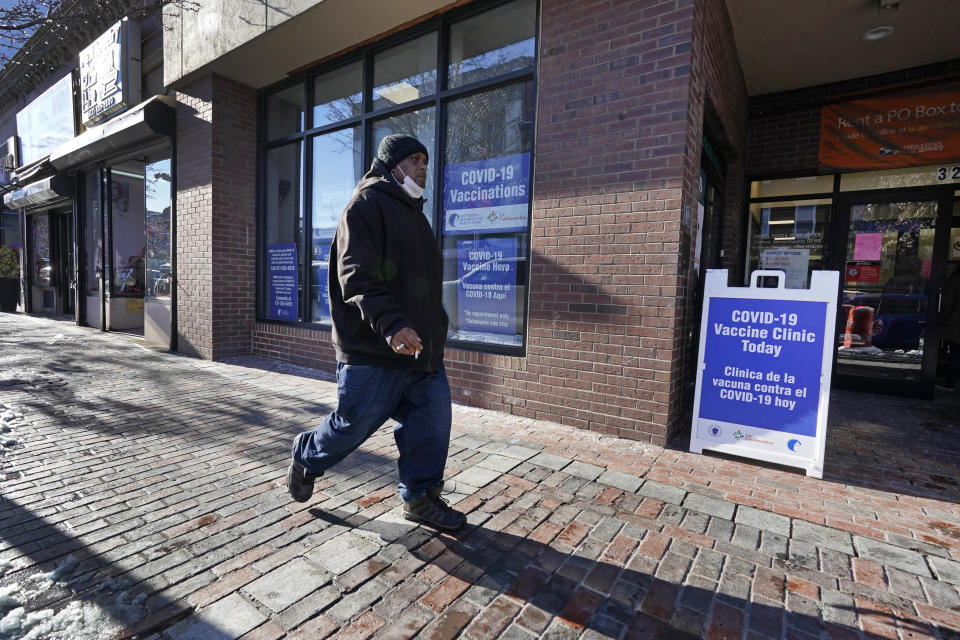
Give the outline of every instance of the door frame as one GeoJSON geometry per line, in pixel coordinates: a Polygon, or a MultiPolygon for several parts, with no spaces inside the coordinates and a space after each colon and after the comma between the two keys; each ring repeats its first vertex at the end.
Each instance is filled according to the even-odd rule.
{"type": "Polygon", "coordinates": [[[856,391],[929,399],[933,397],[939,339],[939,309],[949,244],[950,225],[952,220],[955,185],[949,185],[846,192],[838,193],[834,200],[834,214],[828,247],[828,268],[838,270],[842,275],[838,305],[837,336],[842,335],[846,320],[841,313],[847,261],[847,245],[852,207],[857,205],[920,201],[938,201],[935,229],[924,339],[924,352],[918,381],[889,380],[844,374],[836,371],[838,349],[834,345],[834,362],[833,387],[856,391]]]}

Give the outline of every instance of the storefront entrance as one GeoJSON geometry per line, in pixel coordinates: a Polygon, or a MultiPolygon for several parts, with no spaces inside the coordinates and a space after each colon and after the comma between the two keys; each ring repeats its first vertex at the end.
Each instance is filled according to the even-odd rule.
{"type": "Polygon", "coordinates": [[[953,216],[953,187],[891,190],[843,194],[835,200],[836,224],[828,251],[830,267],[842,273],[834,383],[839,388],[932,398],[936,376],[939,340],[939,310],[943,284],[948,273],[949,242],[953,216]]]}
{"type": "Polygon", "coordinates": [[[27,222],[28,271],[29,295],[27,310],[31,312],[58,315],[73,314],[75,307],[75,293],[76,283],[74,274],[73,222],[71,209],[54,209],[28,214],[26,218],[27,222]]]}

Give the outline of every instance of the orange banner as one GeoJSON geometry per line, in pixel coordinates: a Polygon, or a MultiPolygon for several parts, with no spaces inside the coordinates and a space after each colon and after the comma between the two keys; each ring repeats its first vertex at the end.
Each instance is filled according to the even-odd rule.
{"type": "Polygon", "coordinates": [[[823,168],[836,170],[857,169],[879,169],[929,165],[960,160],[960,82],[822,107],[821,116],[819,162],[823,168]]]}

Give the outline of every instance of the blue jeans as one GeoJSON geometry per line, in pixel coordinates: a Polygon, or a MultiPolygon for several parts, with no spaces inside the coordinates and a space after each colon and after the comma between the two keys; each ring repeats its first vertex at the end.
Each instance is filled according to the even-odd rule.
{"type": "Polygon", "coordinates": [[[432,486],[442,482],[449,445],[452,415],[450,391],[444,367],[433,373],[418,372],[337,363],[338,406],[315,430],[304,433],[294,447],[293,458],[311,474],[319,476],[345,458],[392,417],[400,424],[393,431],[399,454],[398,464],[400,493],[404,501],[416,500],[432,486]]]}

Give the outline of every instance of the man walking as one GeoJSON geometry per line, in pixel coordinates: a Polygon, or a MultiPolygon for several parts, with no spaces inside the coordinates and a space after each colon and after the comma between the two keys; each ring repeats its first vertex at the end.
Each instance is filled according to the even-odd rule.
{"type": "Polygon", "coordinates": [[[422,212],[428,155],[426,147],[412,136],[392,135],[382,140],[370,170],[362,177],[340,219],[331,247],[328,287],[337,362],[338,406],[316,429],[296,436],[286,482],[293,501],[306,502],[312,496],[314,479],[345,458],[392,417],[400,424],[393,431],[398,449],[399,490],[403,501],[402,514],[407,519],[450,531],[464,525],[465,517],[440,498],[451,429],[451,397],[443,363],[448,321],[442,305],[441,257],[431,227],[422,212]]]}

